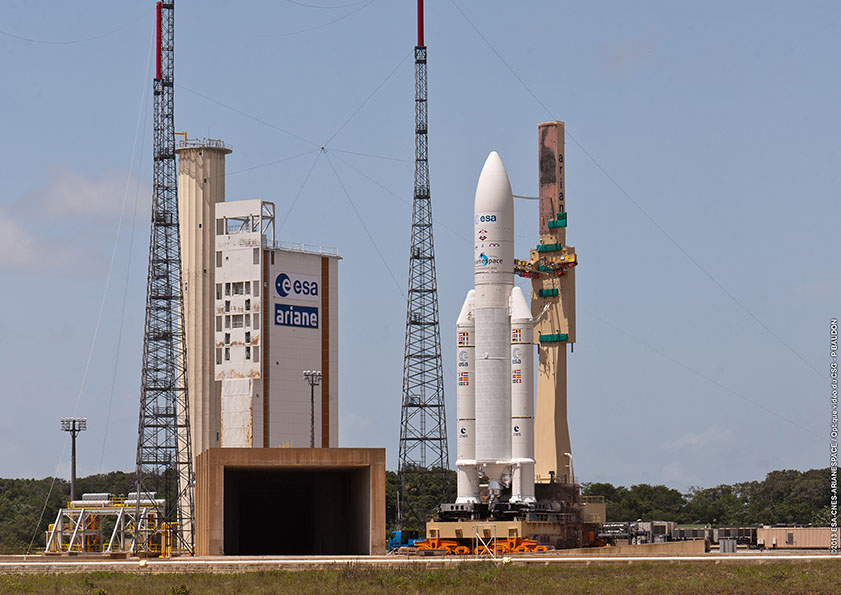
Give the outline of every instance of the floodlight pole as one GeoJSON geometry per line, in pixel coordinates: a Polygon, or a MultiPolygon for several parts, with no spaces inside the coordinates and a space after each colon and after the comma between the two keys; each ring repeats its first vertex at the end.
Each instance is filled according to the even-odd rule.
{"type": "Polygon", "coordinates": [[[315,448],[314,431],[314,388],[319,385],[322,377],[321,371],[309,370],[305,370],[303,373],[304,379],[310,384],[311,390],[311,425],[310,448],[315,448]]]}
{"type": "Polygon", "coordinates": [[[71,487],[70,498],[71,502],[76,499],[75,495],[76,491],[75,489],[76,477],[76,442],[77,432],[71,432],[72,445],[71,466],[71,487]]]}
{"type": "Polygon", "coordinates": [[[87,418],[61,418],[61,430],[69,432],[72,440],[71,463],[71,484],[70,501],[76,500],[76,436],[82,431],[86,430],[87,418]]]}

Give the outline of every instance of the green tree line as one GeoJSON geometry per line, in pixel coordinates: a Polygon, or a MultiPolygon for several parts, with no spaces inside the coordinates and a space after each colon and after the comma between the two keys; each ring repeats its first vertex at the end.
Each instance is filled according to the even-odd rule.
{"type": "MultiPolygon", "coordinates": [[[[660,520],[719,526],[747,526],[753,524],[828,524],[830,491],[828,468],[805,471],[787,470],[771,471],[764,480],[706,488],[692,487],[685,493],[663,485],[638,484],[627,487],[603,483],[583,483],[583,495],[604,496],[607,506],[607,516],[610,521],[660,520]]],[[[45,531],[69,498],[69,481],[49,477],[42,479],[0,479],[0,553],[25,553],[31,542],[33,554],[43,548],[45,531]]],[[[407,529],[423,530],[425,521],[432,517],[441,502],[454,502],[456,494],[456,473],[450,469],[408,474],[403,527],[407,529]]],[[[77,493],[107,492],[119,495],[134,491],[134,474],[116,471],[77,479],[77,493]]],[[[399,477],[396,472],[386,471],[386,521],[389,530],[397,527],[399,477]]]]}
{"type": "Polygon", "coordinates": [[[698,524],[718,526],[748,526],[754,524],[805,524],[825,525],[829,523],[829,509],[830,493],[829,468],[805,471],[787,470],[772,471],[762,480],[708,488],[692,487],[686,493],[661,485],[636,484],[630,487],[616,486],[609,483],[586,483],[581,486],[583,495],[605,496],[608,521],[662,520],[688,524],[698,524]]]}

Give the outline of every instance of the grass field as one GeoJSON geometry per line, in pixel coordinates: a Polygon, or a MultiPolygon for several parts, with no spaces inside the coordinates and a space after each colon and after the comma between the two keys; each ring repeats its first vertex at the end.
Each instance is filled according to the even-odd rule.
{"type": "Polygon", "coordinates": [[[841,586],[841,559],[805,562],[772,562],[759,564],[713,563],[659,563],[651,562],[581,566],[524,567],[474,564],[448,569],[387,569],[355,568],[320,570],[255,572],[236,574],[132,574],[113,572],[53,575],[0,575],[0,593],[98,594],[181,595],[215,594],[324,593],[348,594],[365,593],[460,593],[474,595],[490,593],[521,595],[536,593],[792,593],[838,593],[841,586]]]}

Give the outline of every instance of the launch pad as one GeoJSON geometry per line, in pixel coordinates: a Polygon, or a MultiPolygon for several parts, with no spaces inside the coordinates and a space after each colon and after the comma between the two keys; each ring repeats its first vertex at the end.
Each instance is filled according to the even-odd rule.
{"type": "Polygon", "coordinates": [[[417,545],[422,549],[443,549],[450,553],[502,553],[588,546],[596,541],[598,524],[605,520],[604,501],[582,497],[574,476],[567,418],[566,346],[575,342],[575,268],[578,262],[574,247],[566,245],[567,214],[565,190],[564,127],[562,122],[539,123],[539,243],[526,261],[514,259],[514,214],[513,195],[506,170],[497,152],[489,154],[478,180],[474,206],[474,289],[469,290],[457,322],[458,493],[455,503],[442,503],[434,520],[427,524],[427,539],[417,545]],[[515,274],[531,280],[530,305],[514,282],[515,274]],[[539,353],[535,363],[534,345],[539,353]]]}
{"type": "Polygon", "coordinates": [[[548,484],[535,484],[535,495],[537,500],[532,506],[513,506],[508,503],[489,505],[487,490],[482,488],[480,497],[483,502],[472,504],[442,504],[436,519],[427,524],[427,538],[431,545],[443,545],[443,549],[456,549],[445,541],[455,541],[460,546],[469,547],[469,553],[513,553],[582,547],[593,543],[597,537],[598,526],[604,520],[605,506],[603,497],[581,497],[578,485],[548,484]],[[494,541],[496,545],[490,547],[490,541],[494,541]]]}

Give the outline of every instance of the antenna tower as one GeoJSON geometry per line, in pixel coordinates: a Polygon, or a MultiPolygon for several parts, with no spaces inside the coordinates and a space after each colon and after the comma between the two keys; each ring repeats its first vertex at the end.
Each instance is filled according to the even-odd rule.
{"type": "Polygon", "coordinates": [[[407,521],[426,522],[418,502],[413,503],[407,489],[410,474],[434,470],[443,471],[449,467],[443,383],[439,319],[428,162],[427,105],[427,49],[424,42],[423,0],[418,0],[418,42],[414,49],[415,59],[415,80],[416,152],[407,316],[406,322],[399,464],[400,491],[398,497],[398,522],[402,525],[407,521]]]}
{"type": "Polygon", "coordinates": [[[156,3],[157,29],[156,73],[154,81],[154,149],[152,215],[147,290],[136,472],[136,528],[135,551],[162,551],[168,542],[174,551],[192,553],[194,532],[193,490],[194,486],[186,380],[186,347],[184,331],[174,125],[174,0],[156,3]],[[155,515],[146,515],[140,519],[142,501],[157,509],[155,515]],[[166,500],[162,510],[151,497],[150,492],[156,492],[155,498],[166,500]]]}

